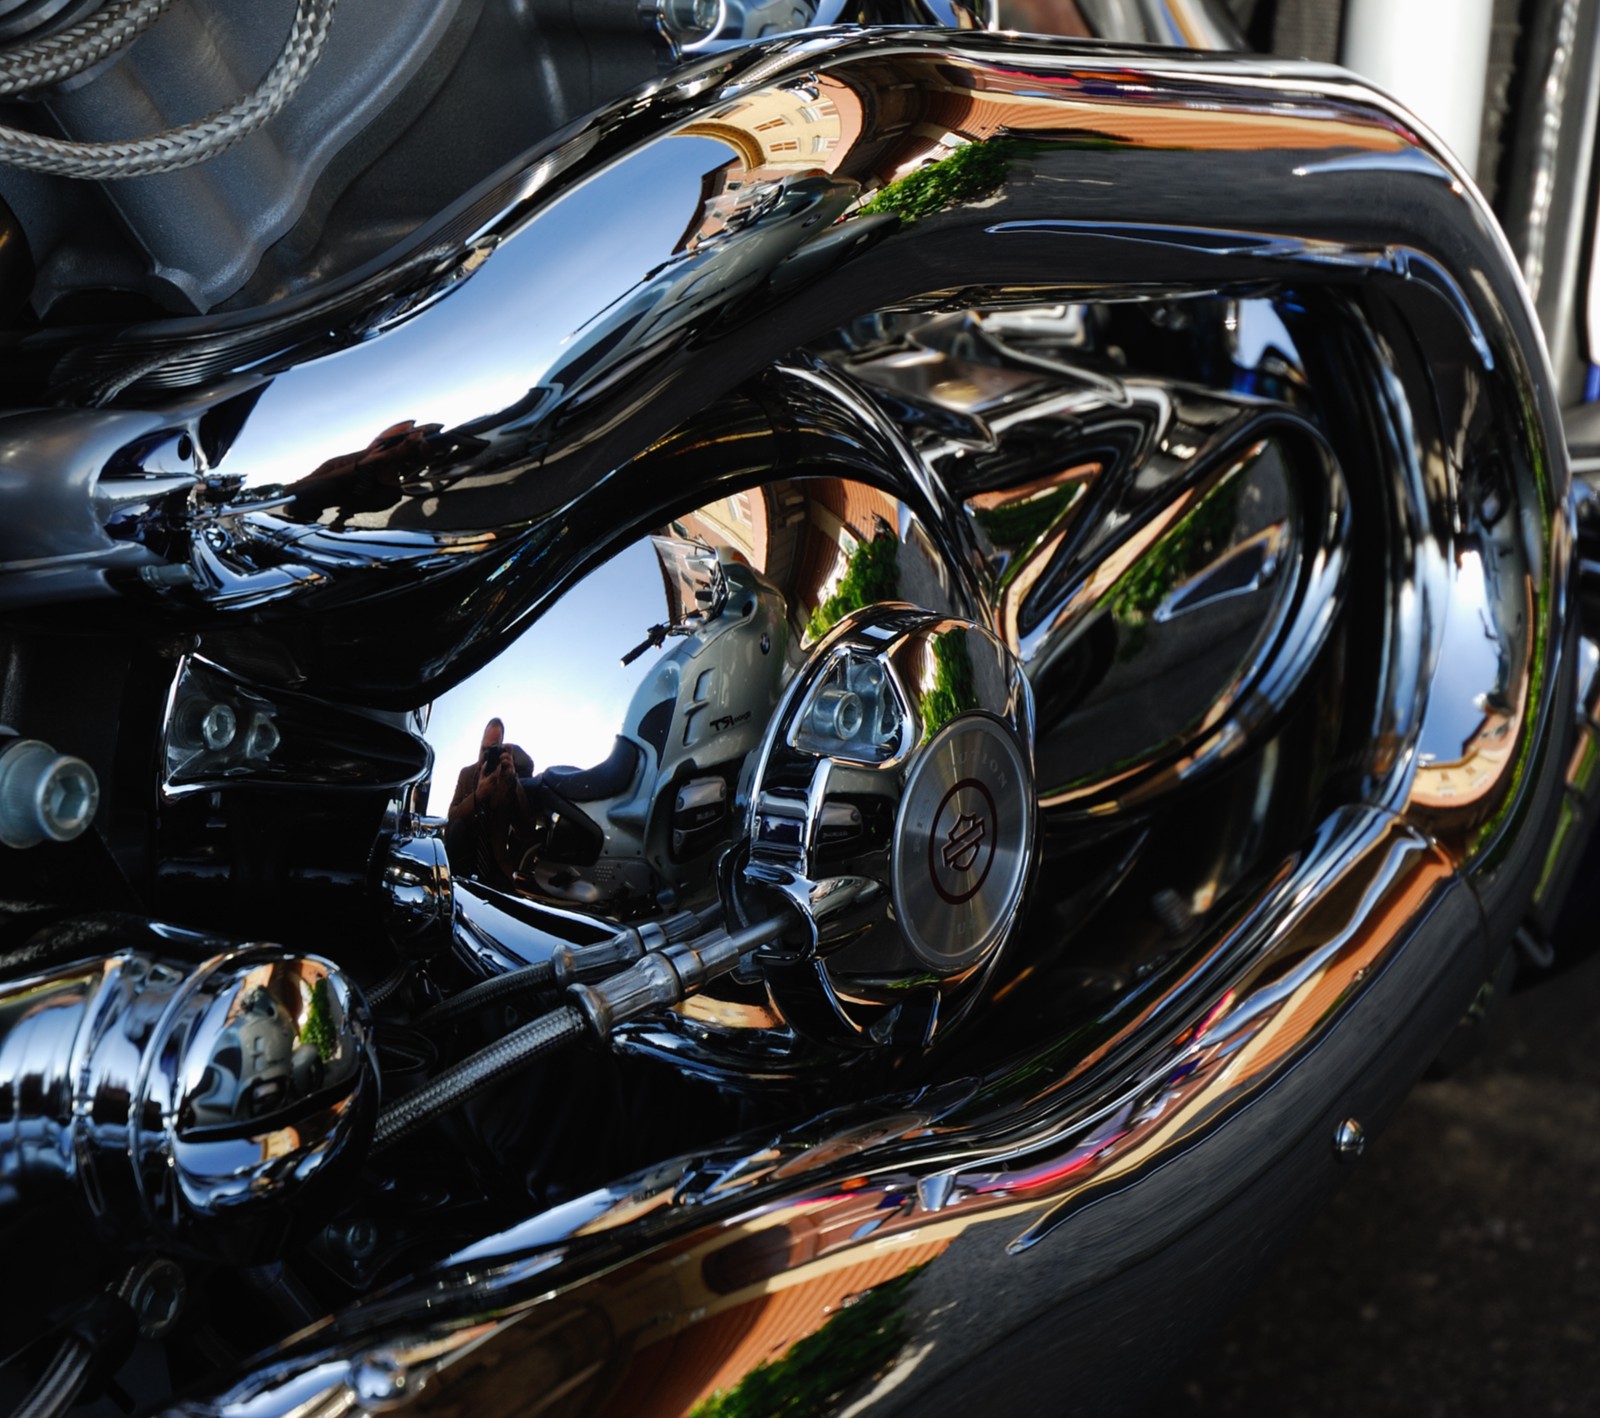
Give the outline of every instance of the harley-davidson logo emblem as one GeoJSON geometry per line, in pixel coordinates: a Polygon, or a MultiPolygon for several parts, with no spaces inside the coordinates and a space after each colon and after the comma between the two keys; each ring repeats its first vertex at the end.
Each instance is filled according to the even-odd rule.
{"type": "Polygon", "coordinates": [[[962,872],[968,871],[976,860],[986,835],[986,825],[984,819],[976,814],[963,812],[959,815],[947,833],[942,855],[945,866],[953,871],[962,872]]]}

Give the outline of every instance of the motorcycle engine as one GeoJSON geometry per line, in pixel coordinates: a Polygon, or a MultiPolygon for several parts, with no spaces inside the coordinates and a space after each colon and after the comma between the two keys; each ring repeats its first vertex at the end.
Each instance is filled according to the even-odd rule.
{"type": "MultiPolygon", "coordinates": [[[[23,323],[124,320],[246,309],[267,304],[361,268],[537,142],[613,97],[655,77],[677,52],[676,9],[658,14],[632,0],[441,0],[436,4],[397,6],[342,0],[313,63],[272,122],[249,131],[208,162],[137,177],[111,169],[93,181],[7,167],[0,184],[13,240],[0,253],[14,268],[31,256],[31,281],[13,269],[0,282],[12,304],[2,314],[23,323]]],[[[319,9],[296,0],[268,0],[242,7],[170,0],[157,22],[95,65],[49,88],[0,101],[0,124],[86,143],[171,129],[227,110],[259,75],[269,75],[301,13],[319,9]]],[[[0,42],[27,42],[129,7],[80,2],[68,13],[51,4],[7,5],[0,42]]]]}
{"type": "MultiPolygon", "coordinates": [[[[62,542],[62,594],[20,607],[0,631],[0,1084],[26,1077],[0,1118],[0,1242],[42,1274],[36,1315],[9,1314],[19,1347],[96,1324],[96,1345],[128,1353],[127,1298],[176,1265],[192,1313],[170,1350],[171,1390],[530,1214],[743,1130],[925,1078],[951,1033],[1028,974],[1130,880],[1115,961],[1056,992],[1075,1002],[1146,979],[1200,939],[1200,913],[1255,870],[1269,826],[1307,811],[1262,742],[1305,742],[1306,778],[1334,757],[1307,686],[1325,671],[1347,564],[1347,487],[1327,443],[1303,414],[1292,338],[1262,296],[1143,306],[974,297],[863,316],[740,374],[589,478],[529,434],[562,399],[561,439],[699,316],[764,281],[791,295],[817,266],[900,220],[809,159],[847,146],[840,97],[808,75],[775,88],[737,146],[716,119],[667,135],[700,205],[669,217],[670,257],[561,346],[556,374],[515,365],[502,407],[448,425],[408,406],[351,442],[332,396],[311,416],[274,418],[271,401],[333,346],[326,291],[371,297],[340,356],[374,349],[420,311],[493,292],[499,236],[482,236],[477,198],[545,139],[582,154],[609,131],[583,116],[715,46],[865,10],[918,19],[967,7],[613,0],[447,0],[425,5],[285,0],[228,8],[196,0],[0,0],[0,147],[33,155],[0,169],[0,347],[21,418],[0,421],[0,469],[93,423],[95,475],[40,480],[39,539],[76,536],[83,493],[117,565],[62,542]],[[804,121],[813,149],[769,166],[756,132],[804,121]],[[261,434],[305,442],[293,477],[268,458],[236,477],[261,434]],[[102,1244],[67,1276],[42,1216],[102,1244]],[[33,45],[49,83],[6,80],[6,46],[33,45]],[[1178,783],[1213,795],[1176,826],[1156,820],[1178,783]],[[1192,821],[1254,824],[1197,847],[1192,821]],[[1257,351],[1247,396],[1232,363],[1245,342],[1257,351]],[[762,266],[769,231],[799,254],[762,266]],[[1047,869],[1057,876],[1047,907],[1028,888],[1047,869]]],[[[939,124],[905,122],[903,135],[971,153],[939,124]]],[[[662,160],[618,140],[616,174],[662,160]]],[[[164,1340],[172,1321],[158,1305],[137,1337],[164,1340]]],[[[607,451],[608,424],[572,437],[607,451]]]]}

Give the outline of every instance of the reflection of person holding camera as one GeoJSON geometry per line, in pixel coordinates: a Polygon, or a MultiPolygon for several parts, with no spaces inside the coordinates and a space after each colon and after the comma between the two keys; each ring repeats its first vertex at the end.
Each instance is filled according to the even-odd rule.
{"type": "Polygon", "coordinates": [[[500,889],[509,889],[516,862],[509,840],[515,827],[529,817],[528,803],[520,779],[533,775],[533,761],[520,746],[504,743],[504,722],[496,716],[486,723],[477,760],[461,769],[448,812],[445,840],[452,871],[464,876],[474,876],[500,889]]]}

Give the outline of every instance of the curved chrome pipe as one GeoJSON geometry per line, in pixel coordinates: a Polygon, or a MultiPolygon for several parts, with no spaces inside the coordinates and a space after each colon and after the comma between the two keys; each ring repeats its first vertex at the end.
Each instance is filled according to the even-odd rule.
{"type": "MultiPolygon", "coordinates": [[[[653,93],[620,103],[433,228],[371,291],[243,327],[173,326],[70,359],[110,408],[20,412],[0,422],[6,516],[0,536],[0,602],[23,606],[123,591],[218,615],[231,636],[275,641],[276,657],[337,695],[370,702],[428,695],[488,658],[510,627],[545,604],[580,568],[573,548],[619,504],[640,498],[627,464],[638,451],[775,356],[870,310],[946,301],[981,272],[981,293],[1123,294],[1309,284],[1414,309],[1441,356],[1463,348],[1492,394],[1554,429],[1555,406],[1527,362],[1539,341],[1498,232],[1464,177],[1395,106],[1338,70],[1058,48],[996,36],[888,31],[799,37],[688,67],[653,93]],[[955,151],[983,153],[936,213],[905,210],[893,184],[919,165],[955,151]],[[810,153],[773,152],[740,116],[769,110],[822,145],[810,153]],[[295,620],[319,610],[318,634],[246,630],[233,610],[295,620]],[[391,616],[415,648],[363,655],[391,616]],[[163,383],[206,377],[202,395],[162,395],[163,383]],[[1209,152],[1206,179],[1197,180],[1194,152],[1209,152]]],[[[1551,517],[1561,505],[1559,454],[1531,429],[1515,461],[1551,517]]]]}
{"type": "MultiPolygon", "coordinates": [[[[412,669],[441,680],[555,595],[622,531],[603,514],[637,504],[641,523],[662,509],[633,456],[775,356],[875,309],[1285,290],[1326,334],[1313,355],[1323,376],[1349,381],[1353,426],[1328,430],[1382,537],[1388,601],[1371,773],[1175,973],[1127,994],[1090,1033],[1045,1045],[987,1077],[832,1115],[739,1154],[688,1158],[538,1216],[305,1336],[201,1412],[272,1412],[323,1397],[381,1406],[405,1398],[431,1370],[500,1335],[454,1377],[527,1375],[556,1392],[619,1359],[617,1351],[555,1353],[587,1315],[633,1352],[779,1289],[809,1286],[814,1313],[958,1249],[1013,1311],[1019,1344],[1029,1319],[1182,1235],[1201,1215],[1272,1196],[1267,1164],[1292,1154],[1320,1178],[1336,1118],[1381,1116],[1453,1023],[1532,888],[1533,854],[1560,788],[1570,552],[1567,471],[1539,336],[1508,250],[1469,182],[1403,111],[1340,72],[919,34],[795,40],[686,74],[676,85],[609,113],[515,180],[443,279],[347,331],[340,350],[240,379],[250,405],[212,471],[237,479],[207,514],[217,560],[271,545],[279,556],[224,586],[201,557],[190,599],[336,606],[363,576],[396,587],[387,605],[410,622],[458,582],[400,590],[439,559],[475,557],[503,573],[412,669]],[[413,431],[437,422],[442,466],[419,459],[382,510],[350,509],[306,469],[364,447],[403,416],[413,431]],[[873,116],[803,169],[783,169],[734,119],[823,98],[873,116]],[[939,149],[988,155],[956,164],[941,205],[893,183],[939,149]]],[[[972,1357],[954,1340],[882,1406],[894,1407],[940,1384],[941,1412],[956,1404],[972,1357]]],[[[609,1411],[647,1411],[626,1388],[609,1411]]]]}
{"type": "Polygon", "coordinates": [[[166,1246],[249,1261],[272,1254],[305,1204],[364,1156],[377,1089],[365,1003],[338,966],[271,946],[228,947],[202,936],[114,919],[73,923],[34,945],[68,955],[66,962],[0,984],[0,1213],[23,1207],[46,1210],[53,1198],[76,1194],[96,1231],[107,1239],[156,1233],[166,1246]]]}
{"type": "Polygon", "coordinates": [[[379,302],[321,311],[313,340],[285,314],[271,326],[165,332],[161,349],[113,346],[123,390],[112,407],[20,413],[0,422],[0,493],[17,514],[0,520],[0,599],[25,606],[119,589],[163,603],[149,611],[202,619],[213,653],[315,685],[328,698],[413,705],[483,662],[622,536],[615,509],[630,506],[640,527],[673,509],[640,452],[779,354],[882,308],[1270,288],[1292,290],[1311,322],[1339,333],[1321,357],[1370,371],[1371,457],[1388,470],[1398,575],[1409,607],[1390,638],[1396,701],[1373,724],[1385,754],[1373,800],[1420,811],[1465,854],[1483,853],[1514,814],[1542,734],[1566,610],[1567,474],[1537,327],[1504,240],[1466,178],[1397,106],[1336,69],[1056,46],[986,35],[881,31],[801,37],[704,63],[608,111],[434,228],[379,302]],[[1491,660],[1463,652],[1489,612],[1505,636],[1491,660]],[[159,397],[155,383],[199,370],[211,377],[204,394],[159,397]],[[1452,478],[1473,490],[1452,528],[1439,522],[1452,478]],[[814,151],[791,156],[773,132],[812,129],[814,151]],[[946,164],[942,187],[905,183],[929,163],[946,164]],[[1453,706],[1427,690],[1443,663],[1453,706]],[[268,338],[290,346],[263,359],[268,338]]]}

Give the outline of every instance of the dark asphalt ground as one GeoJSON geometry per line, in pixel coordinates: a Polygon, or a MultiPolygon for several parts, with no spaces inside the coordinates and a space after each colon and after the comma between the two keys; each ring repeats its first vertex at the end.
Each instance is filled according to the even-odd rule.
{"type": "Polygon", "coordinates": [[[1600,1415],[1600,955],[1514,993],[1499,1010],[1482,1053],[1452,1078],[1420,1085],[1355,1167],[1340,1193],[1199,1359],[1170,1382],[1147,1416],[1248,1414],[1270,1418],[1513,1415],[1600,1415]]]}

